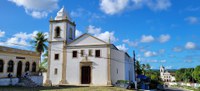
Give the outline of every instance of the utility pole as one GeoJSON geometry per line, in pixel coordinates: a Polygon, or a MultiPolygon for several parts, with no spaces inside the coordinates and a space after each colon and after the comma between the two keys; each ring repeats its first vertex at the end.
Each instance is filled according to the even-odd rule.
{"type": "Polygon", "coordinates": [[[136,72],[137,74],[136,70],[137,70],[135,62],[136,60],[135,55],[135,51],[133,49],[133,56],[134,68],[135,80],[135,88],[137,91],[137,78],[136,75],[137,77],[136,72]]]}

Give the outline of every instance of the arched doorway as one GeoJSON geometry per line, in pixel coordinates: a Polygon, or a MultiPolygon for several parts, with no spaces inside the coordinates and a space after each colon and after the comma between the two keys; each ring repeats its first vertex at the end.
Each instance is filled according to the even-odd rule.
{"type": "Polygon", "coordinates": [[[3,72],[4,68],[4,64],[3,60],[0,59],[0,72],[3,72]]]}
{"type": "Polygon", "coordinates": [[[25,72],[29,71],[30,65],[30,63],[28,62],[26,62],[25,67],[25,72]]]}
{"type": "Polygon", "coordinates": [[[32,72],[36,72],[36,62],[33,62],[32,67],[32,72]]]}
{"type": "Polygon", "coordinates": [[[90,84],[91,82],[91,67],[89,66],[82,66],[81,69],[81,84],[90,84]]]}
{"type": "Polygon", "coordinates": [[[22,73],[22,62],[20,60],[17,65],[17,77],[21,77],[22,73]]]}

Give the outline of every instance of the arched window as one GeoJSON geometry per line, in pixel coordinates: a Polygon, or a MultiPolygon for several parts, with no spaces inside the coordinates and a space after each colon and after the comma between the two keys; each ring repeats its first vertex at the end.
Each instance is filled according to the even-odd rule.
{"type": "Polygon", "coordinates": [[[3,72],[4,64],[3,60],[0,60],[0,72],[3,72]]]}
{"type": "Polygon", "coordinates": [[[33,62],[32,67],[32,72],[36,72],[36,62],[33,62]]]}
{"type": "Polygon", "coordinates": [[[30,65],[30,63],[28,62],[26,62],[25,67],[25,72],[29,71],[30,65]]]}
{"type": "Polygon", "coordinates": [[[14,63],[11,59],[8,63],[7,73],[8,72],[13,72],[14,64],[14,63]]]}
{"type": "Polygon", "coordinates": [[[60,37],[60,29],[61,31],[60,27],[56,27],[55,30],[55,37],[60,37]]]}
{"type": "Polygon", "coordinates": [[[70,28],[69,33],[69,38],[72,39],[73,39],[73,33],[72,28],[70,28]]]}

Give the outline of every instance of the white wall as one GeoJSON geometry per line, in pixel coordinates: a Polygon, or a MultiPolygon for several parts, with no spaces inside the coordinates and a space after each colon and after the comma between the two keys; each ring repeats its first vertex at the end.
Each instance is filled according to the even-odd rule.
{"type": "MultiPolygon", "coordinates": [[[[66,25],[66,22],[57,22],[53,23],[52,21],[52,30],[49,30],[52,32],[51,40],[52,39],[51,41],[57,41],[66,40],[66,37],[64,35],[66,32],[66,27],[65,29],[66,25]],[[60,37],[62,38],[55,38],[55,29],[56,27],[60,27],[61,31],[60,32],[60,37]]],[[[51,25],[50,24],[50,29],[51,29],[51,25]]]]}
{"type": "Polygon", "coordinates": [[[50,70],[49,68],[50,72],[50,80],[51,80],[53,85],[55,85],[59,84],[60,80],[61,82],[62,73],[62,69],[63,55],[62,51],[63,43],[61,42],[52,42],[51,51],[51,55],[50,62],[51,60],[50,66],[50,70]],[[55,54],[59,54],[59,60],[55,60],[55,54]],[[57,74],[54,74],[55,69],[56,67],[58,71],[57,74]]]}
{"type": "Polygon", "coordinates": [[[32,69],[32,63],[35,62],[36,62],[36,67],[37,65],[36,70],[37,71],[39,70],[38,66],[40,58],[39,57],[37,58],[30,55],[31,56],[25,55],[20,55],[16,53],[17,54],[11,54],[13,53],[7,54],[6,54],[2,52],[0,52],[0,59],[3,60],[4,64],[4,66],[3,73],[0,73],[0,78],[4,78],[8,76],[9,73],[7,72],[8,62],[11,60],[13,60],[14,64],[14,68],[12,73],[10,73],[14,76],[12,77],[16,77],[17,73],[17,66],[19,61],[23,62],[22,63],[22,74],[26,73],[25,72],[25,63],[28,62],[29,62],[30,65],[29,70],[31,73],[32,69]],[[27,57],[24,59],[16,59],[16,56],[27,57]]]}
{"type": "Polygon", "coordinates": [[[67,40],[68,43],[72,42],[75,38],[75,33],[76,29],[75,26],[70,23],[64,21],[62,22],[52,22],[52,27],[50,24],[50,29],[52,30],[50,30],[52,33],[51,39],[53,39],[50,41],[58,41],[67,40]],[[56,27],[60,27],[61,31],[60,32],[60,37],[62,38],[55,38],[55,31],[56,27]],[[73,31],[72,35],[72,39],[69,38],[70,36],[69,37],[70,33],[69,35],[70,29],[70,27],[73,31]]]}
{"type": "Polygon", "coordinates": [[[47,79],[47,72],[43,72],[42,75],[43,73],[43,83],[45,83],[47,79]]]}
{"type": "Polygon", "coordinates": [[[125,55],[125,80],[132,81],[134,82],[135,80],[135,75],[134,64],[133,59],[126,54],[125,55]]]}
{"type": "Polygon", "coordinates": [[[95,51],[96,49],[100,49],[101,51],[101,57],[104,57],[102,58],[95,58],[94,56],[92,57],[88,57],[88,61],[89,60],[93,62],[92,64],[92,68],[91,70],[92,76],[91,76],[92,78],[91,83],[94,85],[107,85],[107,59],[104,58],[107,58],[107,48],[103,47],[99,47],[95,46],[97,48],[90,47],[92,48],[87,48],[81,47],[73,49],[74,48],[68,48],[67,51],[67,69],[66,71],[67,77],[66,77],[69,84],[80,84],[81,81],[80,76],[81,78],[80,69],[80,63],[84,58],[85,60],[85,57],[81,57],[81,55],[79,54],[77,58],[72,58],[72,51],[75,50],[79,52],[77,53],[80,53],[81,50],[84,50],[86,55],[88,55],[88,51],[91,50],[93,51],[93,55],[95,55],[95,51]]]}
{"type": "Polygon", "coordinates": [[[126,54],[125,52],[118,50],[114,48],[112,48],[111,51],[111,79],[113,84],[117,82],[119,80],[126,80],[130,81],[128,80],[135,82],[135,78],[134,65],[133,59],[126,54]],[[118,69],[118,73],[117,75],[117,71],[118,69]]]}
{"type": "Polygon", "coordinates": [[[95,38],[87,34],[85,34],[85,35],[75,41],[68,45],[71,46],[77,46],[90,45],[102,45],[106,43],[104,42],[103,42],[99,40],[98,40],[95,38]]]}
{"type": "MultiPolygon", "coordinates": [[[[0,81],[0,86],[6,86],[10,85],[10,79],[8,78],[1,78],[0,81]]],[[[19,79],[17,78],[12,78],[12,85],[16,85],[19,81],[19,79]]]]}
{"type": "Polygon", "coordinates": [[[76,30],[75,26],[74,26],[69,23],[67,23],[67,32],[66,36],[67,34],[67,39],[68,39],[67,42],[70,43],[75,39],[75,34],[76,30]],[[69,38],[70,36],[70,27],[73,31],[72,35],[72,39],[69,38]]]}
{"type": "Polygon", "coordinates": [[[119,80],[125,80],[125,62],[124,64],[125,60],[125,57],[124,53],[120,51],[115,49],[111,49],[111,78],[112,84],[114,84],[119,80]],[[117,72],[118,69],[118,74],[117,72]]]}

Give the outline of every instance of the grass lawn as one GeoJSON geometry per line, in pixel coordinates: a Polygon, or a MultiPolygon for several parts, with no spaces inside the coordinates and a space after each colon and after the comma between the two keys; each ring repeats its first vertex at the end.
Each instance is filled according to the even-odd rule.
{"type": "Polygon", "coordinates": [[[12,87],[6,86],[8,87],[0,87],[0,91],[134,91],[132,90],[127,90],[122,88],[114,87],[38,87],[34,88],[22,87],[12,87]]]}

